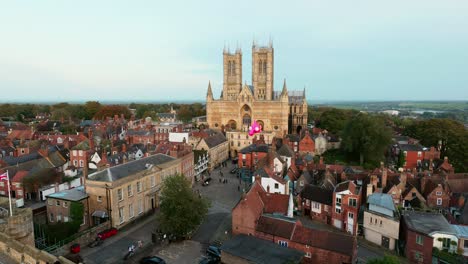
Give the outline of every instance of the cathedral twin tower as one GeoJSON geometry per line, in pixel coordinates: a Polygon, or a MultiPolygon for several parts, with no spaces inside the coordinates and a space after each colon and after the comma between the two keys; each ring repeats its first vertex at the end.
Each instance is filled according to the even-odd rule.
{"type": "Polygon", "coordinates": [[[262,47],[258,46],[254,43],[252,47],[252,85],[242,84],[242,52],[238,48],[233,54],[225,49],[223,53],[223,89],[219,100],[214,100],[210,82],[208,88],[206,109],[207,107],[207,121],[210,128],[218,129],[237,130],[246,131],[253,120],[257,120],[264,130],[274,132],[277,136],[281,136],[287,133],[300,133],[301,129],[305,128],[307,124],[307,104],[305,96],[305,91],[296,91],[288,92],[285,81],[282,91],[274,91],[274,51],[272,44],[262,47]]]}
{"type": "MultiPolygon", "coordinates": [[[[258,100],[273,100],[273,90],[274,54],[272,44],[268,47],[259,47],[254,44],[252,48],[252,85],[254,88],[254,97],[258,100]]],[[[242,53],[240,49],[237,49],[235,53],[233,54],[225,50],[223,52],[224,73],[223,86],[223,100],[235,100],[242,87],[242,53]]]]}

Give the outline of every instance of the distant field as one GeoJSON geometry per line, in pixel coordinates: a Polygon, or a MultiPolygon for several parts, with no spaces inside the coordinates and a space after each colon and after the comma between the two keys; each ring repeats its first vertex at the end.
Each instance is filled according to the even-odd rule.
{"type": "Polygon", "coordinates": [[[395,110],[407,110],[411,111],[416,110],[448,111],[468,111],[468,101],[444,101],[438,102],[434,101],[426,102],[423,101],[419,102],[410,102],[403,101],[399,102],[332,102],[328,103],[314,104],[317,106],[330,106],[338,108],[354,109],[358,110],[373,111],[379,111],[392,109],[395,110]]]}

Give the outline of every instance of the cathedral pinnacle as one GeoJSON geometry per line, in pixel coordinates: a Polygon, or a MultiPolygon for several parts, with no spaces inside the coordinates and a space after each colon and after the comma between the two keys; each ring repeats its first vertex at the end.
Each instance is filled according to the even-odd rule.
{"type": "Polygon", "coordinates": [[[213,97],[212,89],[211,86],[211,82],[209,81],[208,89],[207,93],[207,97],[213,97]]]}
{"type": "Polygon", "coordinates": [[[282,91],[282,95],[288,95],[287,87],[286,83],[286,79],[284,79],[283,90],[282,91]]]}

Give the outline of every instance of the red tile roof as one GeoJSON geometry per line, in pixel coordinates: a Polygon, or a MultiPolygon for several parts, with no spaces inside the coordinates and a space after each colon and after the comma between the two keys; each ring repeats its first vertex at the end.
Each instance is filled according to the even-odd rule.
{"type": "Polygon", "coordinates": [[[293,221],[287,221],[285,220],[272,217],[263,215],[259,219],[256,228],[257,231],[268,234],[285,238],[290,239],[291,239],[295,226],[295,222],[293,221]]]}
{"type": "Polygon", "coordinates": [[[12,182],[21,182],[24,177],[30,172],[26,171],[18,171],[15,175],[12,180],[12,182]]]}
{"type": "Polygon", "coordinates": [[[260,193],[259,193],[264,205],[263,211],[266,213],[279,213],[286,214],[288,210],[289,201],[289,197],[288,195],[269,193],[268,193],[264,191],[260,193]]]}
{"type": "Polygon", "coordinates": [[[298,243],[310,246],[340,253],[351,256],[353,255],[356,244],[354,237],[344,234],[331,232],[322,230],[318,230],[305,227],[301,225],[297,225],[292,236],[291,240],[298,243]]]}

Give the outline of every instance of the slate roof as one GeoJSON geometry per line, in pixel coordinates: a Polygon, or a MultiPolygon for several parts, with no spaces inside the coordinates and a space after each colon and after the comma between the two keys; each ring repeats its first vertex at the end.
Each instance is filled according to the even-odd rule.
{"type": "Polygon", "coordinates": [[[403,151],[423,151],[423,147],[421,145],[417,144],[399,144],[400,149],[403,151]]]}
{"type": "Polygon", "coordinates": [[[294,156],[294,152],[290,147],[289,145],[285,144],[284,144],[277,150],[277,154],[281,156],[292,157],[294,156]]]}
{"type": "Polygon", "coordinates": [[[84,199],[88,197],[89,196],[85,193],[83,185],[79,187],[54,193],[46,196],[46,197],[51,198],[69,201],[79,201],[84,199]]]}
{"type": "Polygon", "coordinates": [[[280,246],[278,244],[251,236],[243,235],[237,235],[223,243],[221,250],[229,254],[246,260],[250,263],[267,264],[282,264],[291,261],[291,263],[300,263],[305,253],[288,248],[280,246]]]}
{"type": "Polygon", "coordinates": [[[411,211],[403,211],[403,218],[408,228],[408,229],[428,235],[432,235],[432,233],[437,232],[449,234],[455,234],[454,230],[443,215],[441,214],[423,212],[411,211]]]}
{"type": "Polygon", "coordinates": [[[454,230],[456,233],[458,238],[464,238],[465,240],[468,239],[468,226],[456,225],[451,225],[454,230]]]}
{"type": "Polygon", "coordinates": [[[301,197],[315,202],[332,206],[333,204],[333,190],[331,190],[308,184],[304,188],[301,193],[301,197]]]}
{"type": "Polygon", "coordinates": [[[382,207],[392,211],[395,211],[395,206],[391,195],[382,193],[374,193],[369,196],[368,195],[367,202],[370,204],[376,205],[380,207],[382,207]]]}
{"type": "Polygon", "coordinates": [[[158,165],[175,160],[176,159],[172,157],[164,154],[157,154],[152,156],[129,162],[117,166],[111,167],[101,171],[90,174],[88,178],[91,180],[108,182],[112,182],[132,175],[147,169],[146,165],[149,164],[154,165],[158,165]]]}
{"type": "Polygon", "coordinates": [[[216,134],[209,136],[203,139],[205,141],[209,148],[212,148],[217,146],[227,141],[226,137],[222,134],[220,133],[216,133],[216,134]]]}
{"type": "Polygon", "coordinates": [[[268,145],[264,144],[259,145],[255,144],[252,144],[240,150],[241,153],[244,154],[255,152],[259,152],[268,153],[268,145]]]}

